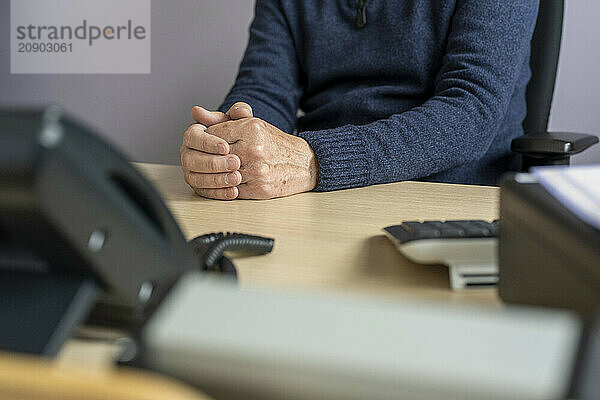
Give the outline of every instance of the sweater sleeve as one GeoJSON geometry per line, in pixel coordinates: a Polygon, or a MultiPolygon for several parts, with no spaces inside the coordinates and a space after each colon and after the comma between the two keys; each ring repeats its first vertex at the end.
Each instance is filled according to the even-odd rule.
{"type": "Polygon", "coordinates": [[[349,125],[327,130],[299,132],[300,136],[308,142],[316,153],[320,167],[320,181],[316,190],[324,191],[420,178],[478,159],[484,155],[492,142],[505,115],[518,78],[527,60],[530,42],[537,14],[537,0],[458,0],[441,69],[437,75],[433,96],[421,105],[405,112],[362,126],[349,125]]]}
{"type": "Polygon", "coordinates": [[[279,0],[256,0],[255,15],[250,27],[249,41],[239,69],[238,75],[235,83],[219,109],[225,113],[235,102],[247,102],[253,109],[254,115],[270,123],[285,132],[292,133],[295,126],[299,100],[302,93],[300,69],[295,48],[288,23],[279,0]]]}

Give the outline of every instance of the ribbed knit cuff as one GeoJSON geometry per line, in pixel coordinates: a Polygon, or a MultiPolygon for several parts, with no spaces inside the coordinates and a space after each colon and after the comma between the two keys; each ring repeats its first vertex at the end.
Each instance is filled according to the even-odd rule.
{"type": "Polygon", "coordinates": [[[370,173],[367,158],[365,144],[360,134],[354,131],[355,127],[345,126],[338,128],[325,130],[300,132],[296,135],[306,140],[316,154],[320,170],[320,179],[315,191],[329,191],[369,185],[370,173]]]}

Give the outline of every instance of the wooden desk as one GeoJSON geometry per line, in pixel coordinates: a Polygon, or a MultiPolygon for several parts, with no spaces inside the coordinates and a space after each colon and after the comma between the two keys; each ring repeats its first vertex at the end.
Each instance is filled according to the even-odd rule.
{"type": "Polygon", "coordinates": [[[0,352],[0,399],[39,400],[162,400],[208,400],[209,398],[188,386],[169,378],[147,372],[128,369],[100,368],[96,366],[84,368],[80,365],[42,360],[36,357],[9,354],[0,352]]]}
{"type": "Polygon", "coordinates": [[[496,290],[488,289],[453,292],[449,287],[447,267],[439,266],[421,266],[412,263],[400,255],[381,231],[383,227],[406,220],[441,219],[479,219],[492,220],[498,217],[499,188],[492,187],[406,182],[325,193],[306,193],[286,198],[263,201],[236,200],[229,202],[204,199],[194,194],[185,182],[179,167],[153,164],[135,164],[145,176],[156,185],[188,238],[211,232],[230,231],[263,235],[276,238],[275,247],[271,255],[236,260],[241,283],[245,285],[361,292],[389,296],[407,296],[454,302],[473,302],[500,305],[496,290]]]}
{"type": "MultiPolygon", "coordinates": [[[[270,255],[235,260],[242,285],[359,292],[384,296],[413,297],[457,303],[479,303],[498,307],[500,303],[496,291],[489,289],[456,292],[450,291],[447,267],[415,265],[400,255],[392,244],[380,233],[383,227],[406,220],[441,219],[496,219],[498,214],[498,188],[487,187],[408,182],[326,193],[307,193],[286,198],[264,201],[239,200],[226,202],[203,199],[193,193],[184,181],[179,166],[136,164],[145,176],[154,183],[163,196],[188,238],[209,232],[234,231],[274,237],[276,241],[274,251],[270,255]]],[[[0,397],[20,394],[22,398],[81,398],[81,393],[89,393],[88,398],[122,398],[141,399],[182,398],[205,399],[201,394],[162,378],[149,379],[148,375],[134,371],[115,374],[111,359],[112,347],[101,343],[72,340],[64,349],[57,362],[50,365],[38,361],[0,356],[0,397]]]]}

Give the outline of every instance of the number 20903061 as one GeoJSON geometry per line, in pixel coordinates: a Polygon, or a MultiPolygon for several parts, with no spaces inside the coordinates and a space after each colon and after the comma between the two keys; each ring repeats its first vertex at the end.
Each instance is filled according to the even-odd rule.
{"type": "Polygon", "coordinates": [[[48,53],[68,53],[72,52],[72,43],[18,43],[18,53],[29,53],[33,52],[48,53]]]}

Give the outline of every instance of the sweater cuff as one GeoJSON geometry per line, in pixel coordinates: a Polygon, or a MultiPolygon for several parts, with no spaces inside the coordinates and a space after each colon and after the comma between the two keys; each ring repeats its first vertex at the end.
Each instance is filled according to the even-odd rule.
{"type": "Polygon", "coordinates": [[[300,132],[296,135],[307,141],[316,155],[320,170],[320,179],[315,191],[329,191],[369,185],[370,174],[364,142],[360,134],[347,125],[343,127],[325,130],[300,132]]]}

